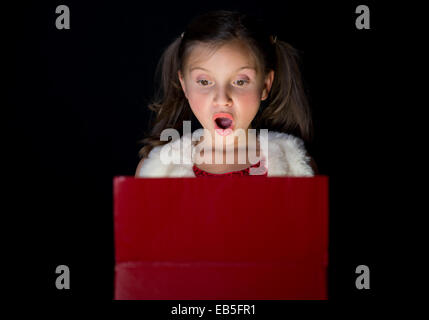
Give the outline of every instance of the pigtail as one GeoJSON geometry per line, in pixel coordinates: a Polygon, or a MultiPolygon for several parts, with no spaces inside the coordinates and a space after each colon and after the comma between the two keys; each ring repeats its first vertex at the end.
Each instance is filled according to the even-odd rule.
{"type": "Polygon", "coordinates": [[[302,81],[298,63],[298,53],[291,45],[277,39],[272,45],[274,46],[276,63],[274,67],[275,75],[269,97],[260,118],[259,127],[281,132],[291,133],[298,136],[307,141],[311,141],[313,128],[310,110],[302,81]]]}
{"type": "Polygon", "coordinates": [[[183,121],[191,118],[191,112],[187,101],[182,90],[177,74],[180,67],[180,63],[178,54],[182,38],[179,37],[169,45],[164,52],[161,57],[156,68],[155,77],[155,81],[157,89],[155,93],[155,97],[148,107],[155,114],[155,118],[153,122],[149,124],[152,128],[147,137],[139,142],[144,144],[139,153],[140,158],[146,158],[151,150],[156,146],[168,143],[170,141],[160,141],[161,132],[165,129],[169,128],[173,128],[182,133],[183,121]]]}

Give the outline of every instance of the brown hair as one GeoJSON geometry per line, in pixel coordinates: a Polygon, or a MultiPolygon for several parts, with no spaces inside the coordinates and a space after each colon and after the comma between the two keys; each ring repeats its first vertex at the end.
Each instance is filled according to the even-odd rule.
{"type": "Polygon", "coordinates": [[[183,69],[193,47],[199,44],[205,44],[214,50],[229,41],[238,40],[247,46],[255,58],[260,74],[266,75],[270,70],[274,70],[274,80],[268,98],[262,102],[257,114],[250,125],[255,129],[265,129],[294,134],[306,140],[310,140],[312,136],[312,122],[307,99],[304,90],[298,64],[298,53],[292,46],[273,37],[262,20],[256,17],[236,12],[217,10],[200,15],[192,20],[183,34],[174,40],[166,49],[162,55],[156,70],[159,83],[154,99],[149,105],[149,109],[156,113],[150,133],[141,141],[144,145],[139,152],[140,158],[146,158],[151,150],[156,146],[168,143],[168,141],[160,141],[160,133],[167,128],[173,128],[182,133],[184,120],[191,121],[191,127],[201,126],[193,114],[179,82],[178,71],[183,69]]]}

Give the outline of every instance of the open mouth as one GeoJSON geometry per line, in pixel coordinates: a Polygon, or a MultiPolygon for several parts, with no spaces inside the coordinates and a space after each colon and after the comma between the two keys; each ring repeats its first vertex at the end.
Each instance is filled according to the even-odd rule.
{"type": "Polygon", "coordinates": [[[215,121],[218,127],[222,129],[226,129],[232,126],[232,122],[233,121],[227,118],[219,117],[221,118],[217,118],[215,121]]]}
{"type": "Polygon", "coordinates": [[[217,128],[222,129],[226,129],[231,128],[232,130],[233,123],[233,119],[231,115],[227,113],[216,113],[213,118],[215,122],[217,128]]]}
{"type": "Polygon", "coordinates": [[[215,129],[217,133],[223,136],[227,135],[231,133],[232,133],[233,127],[233,118],[231,114],[227,113],[216,113],[213,118],[215,123],[215,129]]]}

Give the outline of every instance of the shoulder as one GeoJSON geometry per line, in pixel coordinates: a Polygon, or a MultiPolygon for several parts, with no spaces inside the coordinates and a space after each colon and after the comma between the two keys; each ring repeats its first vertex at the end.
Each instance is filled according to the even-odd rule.
{"type": "Polygon", "coordinates": [[[160,154],[162,146],[156,146],[149,152],[148,157],[140,160],[135,173],[135,177],[157,177],[165,175],[165,170],[166,170],[165,166],[160,160],[160,154]]]}
{"type": "MultiPolygon", "coordinates": [[[[192,168],[192,153],[193,149],[192,144],[192,138],[194,135],[186,134],[180,138],[155,147],[150,151],[147,158],[140,160],[136,170],[135,177],[179,177],[194,176],[192,168]]],[[[196,137],[202,132],[194,132],[196,137]]]]}
{"type": "Polygon", "coordinates": [[[135,177],[144,176],[142,175],[144,171],[143,172],[143,167],[147,165],[147,161],[145,164],[145,160],[148,158],[142,158],[139,162],[135,172],[135,177]]]}
{"type": "Polygon", "coordinates": [[[293,135],[274,131],[268,131],[268,138],[269,160],[271,164],[274,174],[294,176],[314,176],[314,171],[311,164],[312,160],[306,150],[303,140],[293,135]]]}
{"type": "Polygon", "coordinates": [[[145,158],[144,158],[140,160],[136,169],[135,173],[135,177],[138,177],[144,162],[145,158]]]}

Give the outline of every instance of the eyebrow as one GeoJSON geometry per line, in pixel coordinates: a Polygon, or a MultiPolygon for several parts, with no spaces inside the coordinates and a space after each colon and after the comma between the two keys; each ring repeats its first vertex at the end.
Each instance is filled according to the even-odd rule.
{"type": "MultiPolygon", "coordinates": [[[[236,72],[244,69],[251,69],[256,71],[256,69],[254,67],[250,66],[243,66],[236,70],[236,72]]],[[[190,73],[191,72],[194,70],[199,69],[205,71],[210,72],[210,70],[200,67],[194,67],[190,69],[190,73]]]]}

